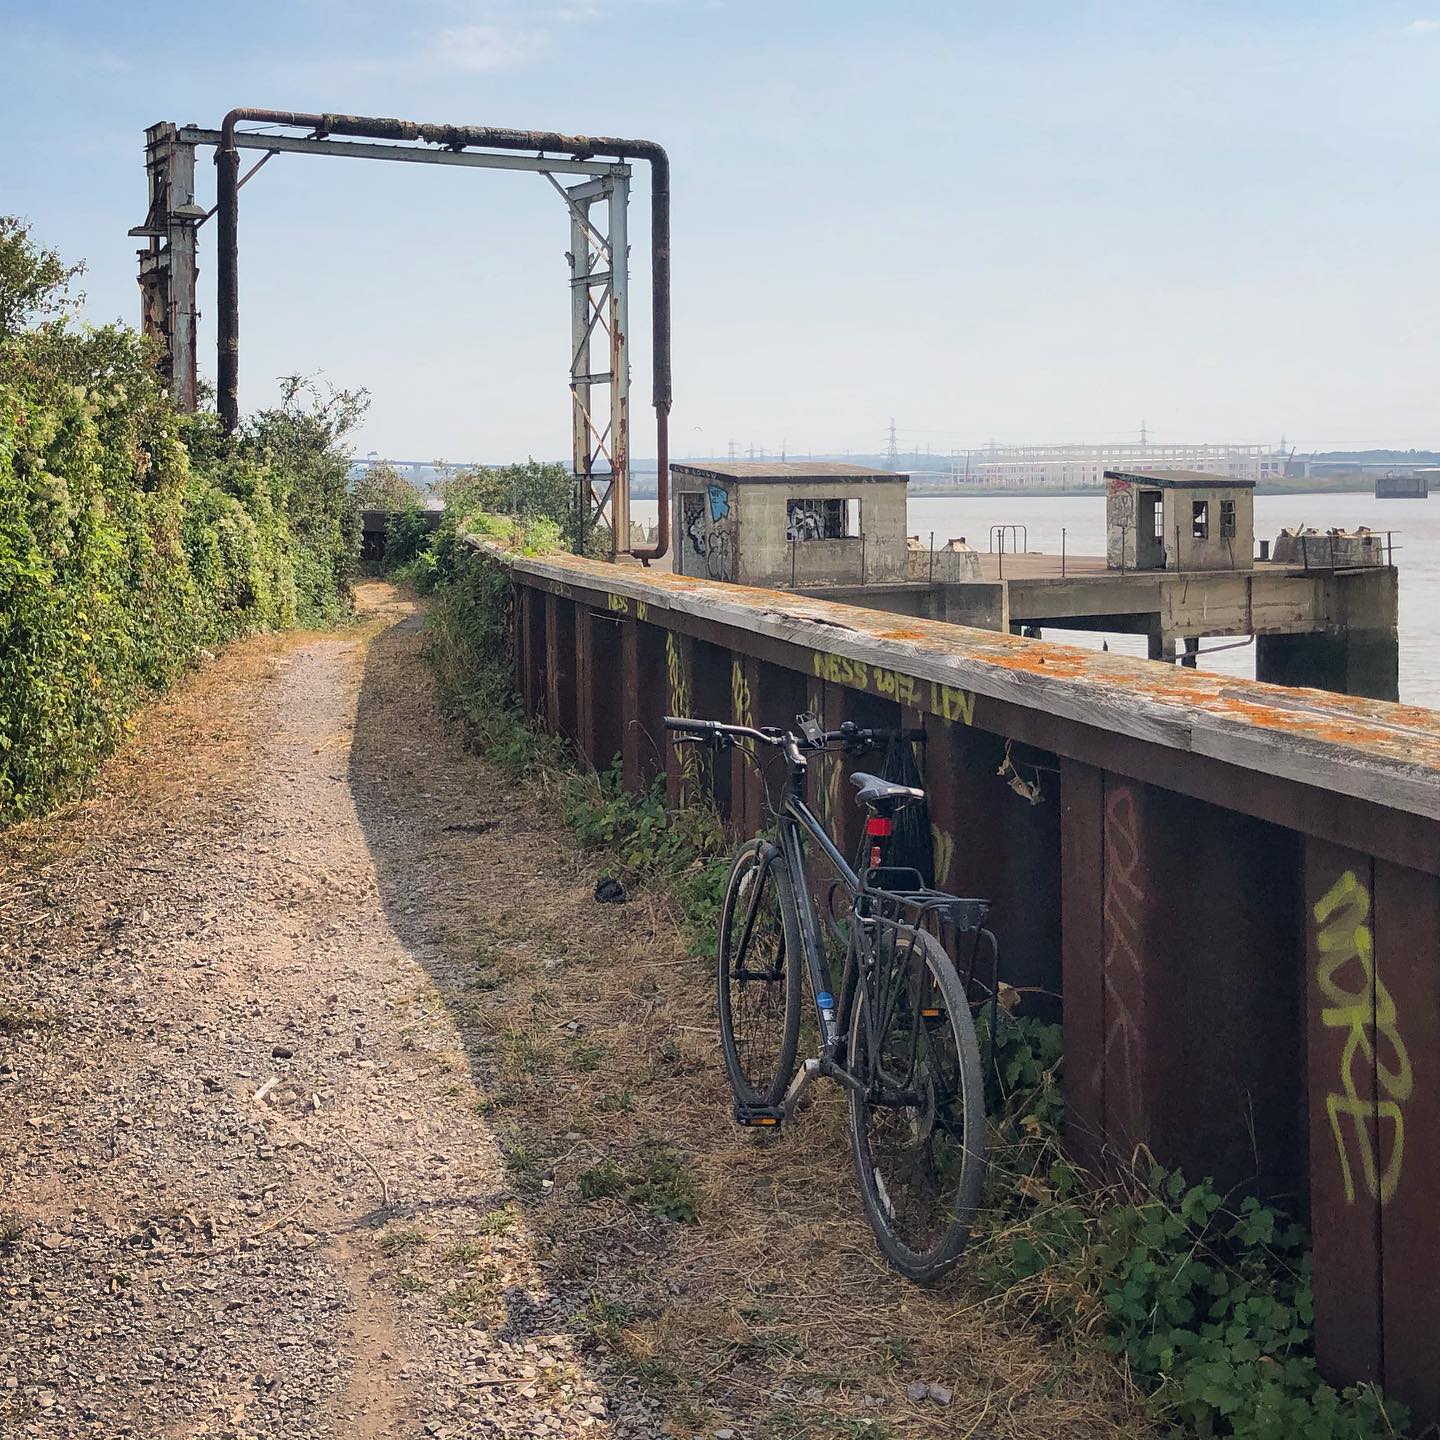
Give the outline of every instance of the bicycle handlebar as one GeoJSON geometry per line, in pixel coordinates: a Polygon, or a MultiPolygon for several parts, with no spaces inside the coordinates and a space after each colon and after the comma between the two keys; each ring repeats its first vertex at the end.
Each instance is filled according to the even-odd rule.
{"type": "Polygon", "coordinates": [[[686,717],[665,716],[663,722],[666,729],[679,733],[681,737],[717,741],[722,737],[748,738],[767,745],[785,747],[788,741],[801,749],[819,749],[834,743],[870,747],[893,740],[918,742],[926,740],[926,731],[922,729],[889,729],[857,726],[852,722],[845,722],[839,730],[820,732],[819,743],[777,727],[754,727],[686,717]]]}

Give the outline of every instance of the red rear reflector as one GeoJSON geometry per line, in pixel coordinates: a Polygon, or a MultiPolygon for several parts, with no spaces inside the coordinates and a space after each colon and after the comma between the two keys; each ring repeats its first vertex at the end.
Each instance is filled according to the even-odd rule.
{"type": "Polygon", "coordinates": [[[867,817],[866,828],[866,835],[872,837],[890,837],[893,833],[893,822],[890,818],[878,816],[867,817]]]}

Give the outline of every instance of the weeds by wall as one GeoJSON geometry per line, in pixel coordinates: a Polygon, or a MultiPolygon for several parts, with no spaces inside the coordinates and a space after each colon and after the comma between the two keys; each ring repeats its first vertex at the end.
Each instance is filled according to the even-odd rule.
{"type": "Polygon", "coordinates": [[[74,791],[115,744],[139,700],[171,682],[202,650],[253,630],[330,621],[348,611],[349,523],[345,487],[348,459],[339,442],[364,401],[360,396],[313,397],[298,381],[288,384],[281,406],[253,417],[238,440],[223,441],[213,416],[176,414],[154,369],[152,348],[126,326],[86,327],[75,324],[65,290],[75,271],[35,245],[23,223],[0,217],[0,824],[41,812],[74,791]]]}

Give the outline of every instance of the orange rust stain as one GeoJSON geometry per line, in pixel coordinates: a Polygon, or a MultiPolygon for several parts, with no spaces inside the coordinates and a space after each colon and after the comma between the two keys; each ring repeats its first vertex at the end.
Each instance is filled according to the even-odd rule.
{"type": "Polygon", "coordinates": [[[1310,715],[1301,715],[1257,702],[1231,697],[1220,697],[1218,709],[1235,717],[1262,726],[1336,744],[1353,745],[1361,744],[1382,747],[1393,746],[1403,738],[1359,721],[1347,721],[1338,717],[1332,720],[1310,715]]]}
{"type": "Polygon", "coordinates": [[[1013,654],[993,657],[990,663],[1002,668],[1023,671],[1039,675],[1062,677],[1071,677],[1084,674],[1087,667],[1084,661],[1051,651],[1045,655],[1020,651],[1013,654]]]}
{"type": "Polygon", "coordinates": [[[667,586],[723,596],[729,603],[757,609],[779,608],[798,617],[837,617],[850,629],[882,640],[933,645],[943,653],[962,653],[1001,669],[1061,678],[1080,677],[1103,689],[1142,694],[1155,701],[1179,703],[1202,713],[1229,716],[1239,722],[1328,744],[1369,747],[1385,753],[1398,753],[1419,763],[1440,766],[1440,729],[1433,711],[1314,692],[1330,708],[1351,710],[1331,716],[1303,713],[1220,692],[1248,684],[1227,677],[1168,669],[1163,678],[1153,680],[1139,671],[1139,663],[1122,656],[1100,656],[1068,646],[1056,646],[999,633],[969,630],[938,621],[920,620],[898,627],[888,613],[771,590],[731,585],[662,571],[640,571],[579,557],[556,555],[547,560],[601,579],[623,574],[662,590],[667,586]],[[1427,733],[1411,737],[1365,723],[1372,716],[1414,725],[1427,733]]]}

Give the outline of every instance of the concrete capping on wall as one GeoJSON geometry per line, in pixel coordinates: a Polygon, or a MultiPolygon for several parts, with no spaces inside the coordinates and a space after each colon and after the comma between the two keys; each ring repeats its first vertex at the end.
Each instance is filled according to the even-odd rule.
{"type": "Polygon", "coordinates": [[[1140,741],[1434,820],[1440,819],[1440,712],[1155,665],[1121,656],[759,589],[565,555],[524,558],[478,538],[474,541],[522,577],[548,587],[608,594],[888,670],[1140,741]]]}

